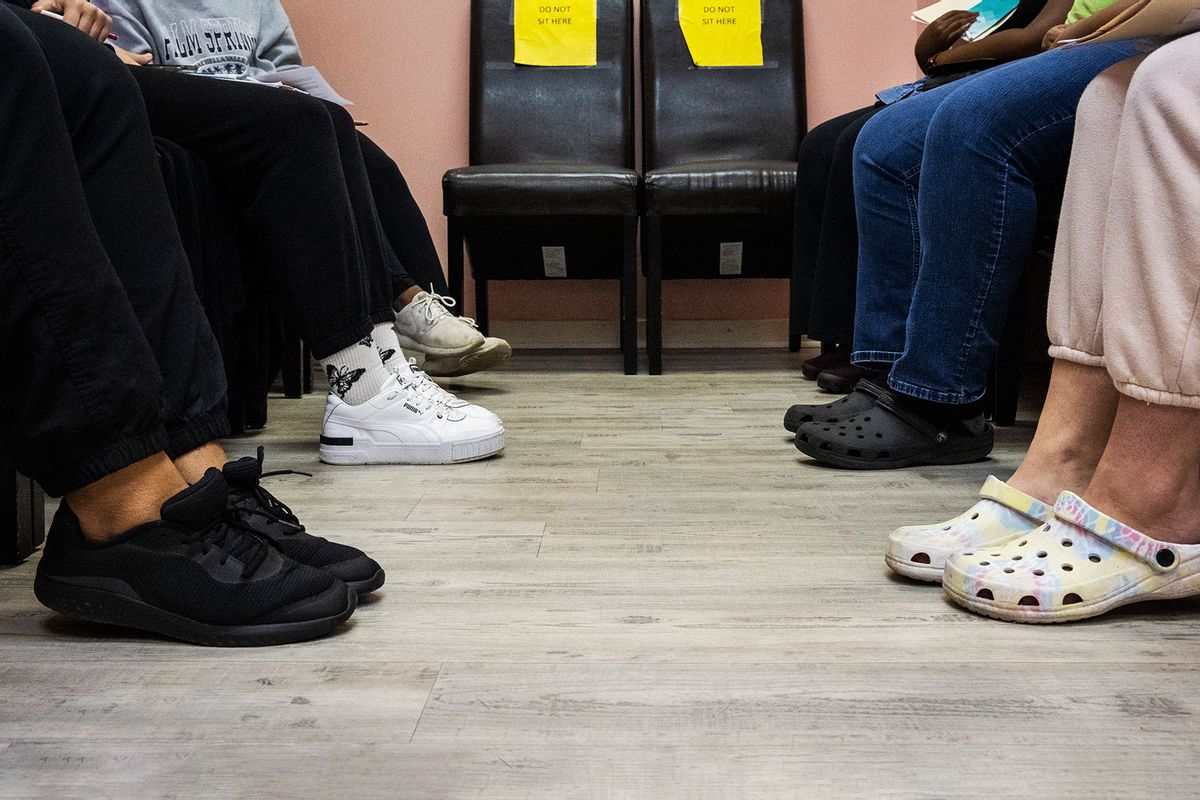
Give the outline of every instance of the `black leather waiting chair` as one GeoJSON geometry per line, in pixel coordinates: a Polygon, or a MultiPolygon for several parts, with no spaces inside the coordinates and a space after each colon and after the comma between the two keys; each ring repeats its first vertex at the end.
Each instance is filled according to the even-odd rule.
{"type": "Polygon", "coordinates": [[[644,125],[643,267],[647,282],[647,342],[651,374],[662,373],[661,283],[665,279],[739,277],[787,278],[792,273],[792,241],[798,144],[806,123],[801,0],[763,0],[764,67],[696,68],[679,25],[677,0],[641,0],[644,125]]]}
{"type": "Polygon", "coordinates": [[[471,16],[470,166],[449,171],[444,178],[444,209],[449,225],[449,280],[452,296],[463,306],[464,242],[470,254],[476,293],[476,316],[484,333],[488,327],[488,283],[493,280],[620,279],[621,338],[626,374],[637,373],[637,304],[636,271],[639,179],[635,169],[633,27],[632,0],[598,0],[597,67],[529,67],[514,64],[513,0],[473,0],[471,16]]]}

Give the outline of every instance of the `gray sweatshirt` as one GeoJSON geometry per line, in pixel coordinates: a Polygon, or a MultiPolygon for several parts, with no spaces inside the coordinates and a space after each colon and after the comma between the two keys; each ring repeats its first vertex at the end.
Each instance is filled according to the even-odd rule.
{"type": "Polygon", "coordinates": [[[301,55],[287,15],[278,0],[99,0],[98,4],[112,15],[119,46],[132,52],[153,54],[155,63],[194,67],[202,74],[235,77],[250,77],[302,65],[301,55]]]}

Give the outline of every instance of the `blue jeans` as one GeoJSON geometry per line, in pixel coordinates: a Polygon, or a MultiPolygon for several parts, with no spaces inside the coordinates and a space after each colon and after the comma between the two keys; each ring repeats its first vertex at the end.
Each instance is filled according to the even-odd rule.
{"type": "Polygon", "coordinates": [[[1076,109],[1084,89],[1102,70],[1137,53],[1134,42],[1117,42],[1054,50],[980,73],[901,101],[877,114],[863,129],[856,146],[854,178],[860,240],[857,308],[852,359],[857,363],[893,363],[889,384],[897,392],[933,402],[964,404],[981,398],[1014,290],[1032,249],[1037,217],[1037,187],[1063,178],[1069,161],[1076,109]]]}

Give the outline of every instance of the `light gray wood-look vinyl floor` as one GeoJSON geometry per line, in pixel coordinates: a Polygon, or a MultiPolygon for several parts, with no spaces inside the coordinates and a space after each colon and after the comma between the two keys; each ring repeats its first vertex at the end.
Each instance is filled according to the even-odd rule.
{"type": "Polygon", "coordinates": [[[891,577],[881,561],[882,539],[897,525],[946,518],[964,509],[989,472],[1008,477],[1032,433],[1030,423],[1001,432],[993,461],[968,466],[857,474],[816,468],[796,452],[779,424],[789,403],[819,397],[798,375],[799,357],[761,351],[668,353],[665,377],[624,377],[614,354],[520,354],[502,371],[455,381],[454,388],[503,415],[509,448],[499,460],[455,467],[334,468],[314,460],[323,397],[272,401],[270,430],[228,444],[239,456],[265,444],[271,467],[311,471],[270,485],[315,531],[370,550],[388,568],[388,586],[337,635],[314,643],[262,650],[203,649],[68,621],[39,607],[30,591],[36,560],[0,572],[0,798],[395,798],[565,800],[580,798],[910,798],[1115,799],[1196,798],[1200,791],[1200,602],[1156,603],[1069,627],[1022,627],[973,617],[944,601],[938,589],[891,577]]]}

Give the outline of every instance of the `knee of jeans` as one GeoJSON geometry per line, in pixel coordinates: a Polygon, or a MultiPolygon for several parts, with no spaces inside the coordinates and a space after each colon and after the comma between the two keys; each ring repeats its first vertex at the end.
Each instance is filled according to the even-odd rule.
{"type": "Polygon", "coordinates": [[[853,150],[854,173],[856,186],[859,185],[860,179],[883,172],[898,175],[902,174],[907,167],[897,162],[894,131],[888,123],[890,109],[881,112],[867,122],[858,135],[853,150]]]}
{"type": "Polygon", "coordinates": [[[926,138],[926,153],[951,152],[968,152],[982,146],[990,150],[991,133],[996,130],[1008,130],[1012,128],[996,118],[1004,116],[1004,103],[997,103],[997,98],[988,93],[970,91],[970,86],[949,95],[932,115],[926,138]]]}

